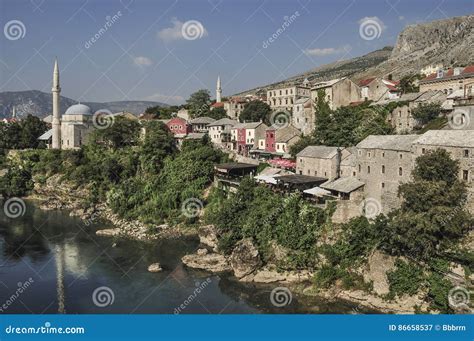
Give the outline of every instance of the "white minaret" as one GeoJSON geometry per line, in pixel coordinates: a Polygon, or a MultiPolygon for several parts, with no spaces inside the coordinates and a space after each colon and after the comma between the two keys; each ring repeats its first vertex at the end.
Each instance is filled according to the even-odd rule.
{"type": "Polygon", "coordinates": [[[52,127],[53,131],[52,138],[52,149],[61,149],[61,133],[60,110],[60,93],[61,89],[59,84],[59,71],[57,59],[55,61],[53,75],[53,85],[52,89],[53,103],[53,112],[52,127]]]}
{"type": "Polygon", "coordinates": [[[220,77],[219,75],[217,79],[216,94],[216,103],[222,102],[221,101],[221,93],[222,95],[221,82],[220,77]]]}
{"type": "Polygon", "coordinates": [[[13,106],[12,113],[12,119],[16,119],[16,108],[17,107],[13,106]]]}

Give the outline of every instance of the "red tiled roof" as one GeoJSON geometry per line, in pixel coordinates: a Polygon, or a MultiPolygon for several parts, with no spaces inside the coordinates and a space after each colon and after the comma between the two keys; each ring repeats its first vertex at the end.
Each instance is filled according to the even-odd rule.
{"type": "Polygon", "coordinates": [[[359,86],[364,87],[362,86],[367,86],[369,84],[374,80],[377,78],[373,77],[371,78],[364,79],[360,81],[359,82],[359,86]]]}
{"type": "Polygon", "coordinates": [[[224,105],[224,103],[222,102],[218,102],[213,104],[210,106],[214,108],[223,107],[224,105]]]}
{"type": "Polygon", "coordinates": [[[467,74],[474,73],[474,65],[470,65],[470,66],[465,67],[463,71],[462,70],[462,74],[467,74]]]}

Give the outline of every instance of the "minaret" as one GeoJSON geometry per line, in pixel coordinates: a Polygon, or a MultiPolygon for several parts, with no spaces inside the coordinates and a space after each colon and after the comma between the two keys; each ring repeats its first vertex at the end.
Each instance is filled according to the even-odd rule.
{"type": "Polygon", "coordinates": [[[16,108],[17,107],[13,106],[12,111],[12,120],[15,120],[16,118],[16,108]]]}
{"type": "Polygon", "coordinates": [[[216,103],[222,102],[221,101],[221,93],[222,95],[221,82],[220,77],[219,75],[217,79],[216,94],[216,103]]]}
{"type": "Polygon", "coordinates": [[[60,93],[61,89],[59,83],[59,71],[57,59],[55,61],[53,75],[53,85],[52,89],[53,103],[53,112],[52,127],[53,131],[52,138],[52,149],[61,149],[61,133],[60,110],[60,93]]]}

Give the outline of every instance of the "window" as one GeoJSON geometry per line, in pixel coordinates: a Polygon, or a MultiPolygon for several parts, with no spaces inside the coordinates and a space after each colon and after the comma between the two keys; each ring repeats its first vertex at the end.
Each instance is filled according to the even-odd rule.
{"type": "Polygon", "coordinates": [[[369,151],[368,153],[368,158],[372,157],[371,156],[371,153],[369,151]]]}
{"type": "Polygon", "coordinates": [[[403,171],[402,167],[399,167],[399,176],[402,176],[403,175],[403,171]]]}
{"type": "Polygon", "coordinates": [[[300,160],[301,164],[303,161],[303,159],[301,157],[300,160]]]}
{"type": "Polygon", "coordinates": [[[385,183],[382,182],[381,184],[381,188],[385,188],[385,183]]]}
{"type": "Polygon", "coordinates": [[[354,170],[353,175],[354,176],[356,176],[356,172],[354,170]]]}
{"type": "Polygon", "coordinates": [[[466,158],[470,157],[469,156],[469,150],[467,149],[466,148],[463,152],[463,156],[466,158]]]}
{"type": "Polygon", "coordinates": [[[360,149],[358,152],[358,153],[360,157],[362,153],[360,149]]]}
{"type": "Polygon", "coordinates": [[[309,176],[310,174],[310,170],[308,168],[307,172],[309,176]]]}
{"type": "Polygon", "coordinates": [[[370,166],[368,166],[367,169],[367,173],[370,174],[370,166]]]}
{"type": "Polygon", "coordinates": [[[385,167],[383,164],[381,170],[383,175],[384,173],[385,175],[385,167]]]}
{"type": "Polygon", "coordinates": [[[402,159],[403,157],[403,155],[401,154],[399,154],[399,158],[402,159]]]}
{"type": "Polygon", "coordinates": [[[361,171],[361,166],[359,163],[358,168],[359,174],[361,171]]]}
{"type": "Polygon", "coordinates": [[[425,154],[426,153],[426,149],[424,148],[422,148],[422,154],[425,154]]]}
{"type": "Polygon", "coordinates": [[[466,181],[468,180],[468,170],[463,170],[462,179],[466,181]]]}
{"type": "Polygon", "coordinates": [[[315,169],[314,174],[316,177],[317,175],[317,171],[315,169]]]}
{"type": "Polygon", "coordinates": [[[385,157],[385,153],[383,151],[382,153],[382,157],[385,157]]]}

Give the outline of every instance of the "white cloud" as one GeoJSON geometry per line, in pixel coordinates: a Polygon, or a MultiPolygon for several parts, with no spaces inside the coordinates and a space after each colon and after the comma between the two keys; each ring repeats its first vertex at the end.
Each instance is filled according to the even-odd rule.
{"type": "Polygon", "coordinates": [[[387,28],[381,19],[380,19],[376,16],[372,16],[374,17],[365,17],[359,20],[358,23],[358,24],[363,25],[369,23],[376,23],[380,28],[380,33],[386,29],[387,28]]]}
{"type": "Polygon", "coordinates": [[[134,64],[137,66],[144,67],[152,65],[152,60],[146,57],[142,56],[138,56],[133,59],[134,64]]]}
{"type": "Polygon", "coordinates": [[[170,22],[174,25],[171,27],[162,29],[158,33],[159,38],[166,42],[177,40],[192,40],[199,39],[203,37],[208,35],[208,33],[204,26],[200,22],[193,20],[182,22],[176,18],[172,18],[170,22]],[[183,25],[188,25],[185,28],[185,32],[183,32],[183,25]]]}
{"type": "Polygon", "coordinates": [[[152,101],[162,102],[168,104],[181,104],[185,102],[185,101],[184,97],[180,96],[172,96],[159,93],[155,93],[155,94],[149,96],[145,98],[145,100],[152,101]]]}
{"type": "Polygon", "coordinates": [[[313,56],[325,56],[344,53],[350,50],[350,46],[342,46],[344,47],[332,48],[334,47],[328,48],[323,48],[305,49],[304,52],[306,55],[313,56]]]}

